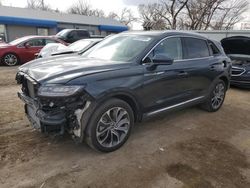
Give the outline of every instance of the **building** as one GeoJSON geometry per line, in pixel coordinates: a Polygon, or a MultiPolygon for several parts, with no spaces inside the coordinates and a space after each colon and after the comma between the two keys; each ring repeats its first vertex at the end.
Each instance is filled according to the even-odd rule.
{"type": "Polygon", "coordinates": [[[250,22],[244,22],[240,23],[241,25],[241,30],[250,30],[250,22]]]}
{"type": "Polygon", "coordinates": [[[0,38],[5,41],[11,41],[17,38],[28,35],[54,35],[61,30],[66,28],[85,29],[89,31],[93,35],[100,35],[105,36],[112,33],[116,33],[128,30],[128,27],[115,20],[108,18],[102,18],[90,16],[86,16],[71,14],[60,13],[44,11],[25,8],[18,8],[14,7],[0,6],[0,38]]]}

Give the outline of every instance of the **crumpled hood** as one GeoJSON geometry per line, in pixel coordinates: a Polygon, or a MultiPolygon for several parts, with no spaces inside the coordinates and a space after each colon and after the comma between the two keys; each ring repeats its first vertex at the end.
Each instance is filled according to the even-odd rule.
{"type": "Polygon", "coordinates": [[[32,61],[20,67],[18,71],[22,72],[28,75],[32,78],[40,83],[45,83],[43,82],[52,83],[58,83],[62,84],[67,82],[75,78],[87,75],[100,73],[103,72],[126,68],[128,67],[128,63],[101,60],[85,58],[80,56],[72,56],[66,55],[64,56],[58,57],[43,58],[32,61]]]}

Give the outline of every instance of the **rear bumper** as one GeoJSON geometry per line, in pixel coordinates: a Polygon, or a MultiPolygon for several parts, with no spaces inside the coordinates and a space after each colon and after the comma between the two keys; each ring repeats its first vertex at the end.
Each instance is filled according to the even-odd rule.
{"type": "Polygon", "coordinates": [[[63,134],[65,130],[66,122],[65,112],[61,110],[59,111],[53,111],[53,113],[49,112],[45,112],[40,109],[39,110],[39,106],[36,101],[20,92],[18,92],[18,96],[25,104],[25,112],[27,117],[31,123],[34,128],[39,130],[42,132],[47,133],[56,132],[62,134],[63,134]]]}

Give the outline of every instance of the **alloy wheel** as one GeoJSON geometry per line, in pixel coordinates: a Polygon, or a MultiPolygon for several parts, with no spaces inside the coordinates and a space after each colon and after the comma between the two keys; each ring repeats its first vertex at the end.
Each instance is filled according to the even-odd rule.
{"type": "Polygon", "coordinates": [[[9,66],[13,66],[17,64],[18,62],[18,61],[17,57],[13,54],[7,54],[4,58],[4,63],[9,66]]]}
{"type": "Polygon", "coordinates": [[[224,100],[225,94],[225,85],[224,87],[223,83],[218,83],[215,87],[215,88],[213,92],[213,96],[211,100],[211,104],[213,109],[218,109],[222,104],[224,100]]]}
{"type": "Polygon", "coordinates": [[[101,117],[96,128],[96,136],[97,140],[101,146],[111,148],[109,147],[114,147],[121,143],[126,137],[129,131],[130,125],[130,118],[128,113],[124,108],[118,107],[113,107],[105,112],[101,117]]]}

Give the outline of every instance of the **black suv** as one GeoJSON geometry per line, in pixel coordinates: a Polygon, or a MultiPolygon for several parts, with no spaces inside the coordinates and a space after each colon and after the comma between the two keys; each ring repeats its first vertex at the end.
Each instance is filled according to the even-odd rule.
{"type": "Polygon", "coordinates": [[[85,140],[93,148],[105,152],[109,152],[115,150],[123,145],[127,139],[135,122],[139,122],[144,118],[151,117],[160,113],[193,105],[200,105],[209,112],[216,112],[223,103],[229,84],[231,68],[231,61],[224,53],[220,45],[196,34],[173,31],[165,32],[158,32],[126,32],[109,37],[86,52],[82,56],[72,57],[63,56],[63,57],[35,60],[20,67],[16,77],[18,83],[22,85],[22,91],[17,94],[25,102],[25,111],[33,126],[43,132],[56,132],[62,134],[66,131],[76,140],[81,141],[85,140]]]}
{"type": "Polygon", "coordinates": [[[67,43],[72,43],[77,41],[81,39],[90,38],[90,34],[87,30],[81,29],[65,29],[56,34],[56,37],[61,40],[62,40],[67,43]]]}

